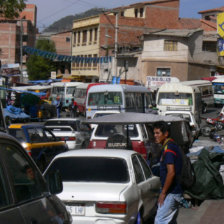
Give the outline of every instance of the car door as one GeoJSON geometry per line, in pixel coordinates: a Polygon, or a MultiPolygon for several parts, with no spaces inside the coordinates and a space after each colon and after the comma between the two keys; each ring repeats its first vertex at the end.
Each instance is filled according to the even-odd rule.
{"type": "Polygon", "coordinates": [[[4,158],[0,152],[0,222],[1,224],[18,223],[25,224],[25,220],[23,218],[22,214],[17,206],[15,206],[15,202],[13,200],[12,193],[10,189],[10,185],[8,179],[6,170],[4,170],[3,165],[4,158]]]}
{"type": "Polygon", "coordinates": [[[160,182],[158,177],[153,176],[151,171],[144,159],[143,159],[141,155],[133,155],[132,159],[135,175],[137,186],[138,184],[140,200],[142,201],[144,209],[144,216],[142,217],[148,216],[155,205],[159,194],[160,182]]]}

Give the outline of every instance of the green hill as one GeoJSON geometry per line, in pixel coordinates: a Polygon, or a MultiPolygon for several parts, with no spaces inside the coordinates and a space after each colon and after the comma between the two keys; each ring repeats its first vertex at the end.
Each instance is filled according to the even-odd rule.
{"type": "Polygon", "coordinates": [[[45,32],[61,32],[66,31],[72,29],[72,25],[74,20],[82,19],[83,18],[92,16],[97,15],[105,11],[105,9],[103,8],[93,8],[91,9],[86,11],[82,13],[77,14],[73,16],[73,15],[66,16],[50,25],[50,26],[43,30],[43,34],[45,32]]]}

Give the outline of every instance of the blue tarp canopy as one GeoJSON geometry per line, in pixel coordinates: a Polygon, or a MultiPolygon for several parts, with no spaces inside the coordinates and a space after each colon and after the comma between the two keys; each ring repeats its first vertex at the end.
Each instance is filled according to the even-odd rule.
{"type": "Polygon", "coordinates": [[[29,91],[21,90],[13,89],[2,87],[0,87],[0,89],[8,91],[13,91],[17,92],[26,93],[32,94],[40,97],[43,96],[47,95],[45,94],[47,93],[42,92],[38,92],[37,94],[37,92],[29,91]]]}

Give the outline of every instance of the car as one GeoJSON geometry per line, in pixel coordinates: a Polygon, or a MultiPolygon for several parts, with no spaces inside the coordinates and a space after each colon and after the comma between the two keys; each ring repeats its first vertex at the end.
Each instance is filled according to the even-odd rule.
{"type": "Polygon", "coordinates": [[[199,137],[200,133],[200,128],[195,119],[192,113],[193,112],[187,111],[167,111],[166,110],[165,115],[177,116],[187,120],[189,123],[192,133],[193,136],[196,140],[199,137]]]}
{"type": "Polygon", "coordinates": [[[41,171],[43,171],[49,163],[53,157],[59,153],[63,152],[68,151],[67,145],[66,145],[64,141],[57,139],[51,131],[47,129],[42,125],[38,124],[11,124],[8,129],[9,134],[13,136],[18,140],[19,140],[22,145],[37,164],[41,171]]]}
{"type": "Polygon", "coordinates": [[[51,130],[56,137],[61,138],[61,140],[65,141],[70,151],[71,150],[85,148],[88,146],[90,137],[91,130],[90,126],[82,123],[82,119],[80,118],[57,118],[53,119],[50,119],[45,122],[44,125],[48,130],[51,130]]]}
{"type": "Polygon", "coordinates": [[[108,140],[110,143],[110,138],[113,143],[113,148],[117,147],[121,149],[122,144],[125,146],[124,142],[129,141],[129,147],[137,152],[141,153],[145,159],[146,157],[147,159],[147,153],[149,150],[149,139],[148,134],[146,128],[144,124],[113,124],[113,122],[110,124],[98,124],[93,130],[90,139],[88,147],[89,149],[102,148],[107,148],[108,146],[108,140]],[[128,139],[125,137],[127,133],[128,131],[128,139]]]}
{"type": "Polygon", "coordinates": [[[108,149],[109,150],[98,149],[94,150],[85,149],[69,151],[56,156],[49,165],[44,173],[46,176],[52,173],[59,172],[62,178],[63,191],[57,196],[62,200],[73,217],[74,223],[117,223],[121,224],[132,223],[141,223],[154,215],[159,193],[160,185],[159,177],[154,176],[146,162],[140,154],[132,150],[116,150],[108,149]]]}
{"type": "Polygon", "coordinates": [[[19,142],[13,137],[5,133],[0,133],[0,192],[0,224],[25,224],[32,223],[53,224],[55,223],[72,224],[72,218],[64,205],[55,194],[62,192],[62,183],[57,174],[49,174],[47,182],[34,162],[26,152],[19,142]]]}

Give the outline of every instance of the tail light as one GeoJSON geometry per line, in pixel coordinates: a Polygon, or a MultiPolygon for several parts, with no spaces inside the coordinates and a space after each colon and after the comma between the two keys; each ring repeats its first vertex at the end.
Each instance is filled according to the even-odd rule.
{"type": "Polygon", "coordinates": [[[75,141],[77,139],[74,137],[61,137],[61,140],[64,141],[75,141]]]}
{"type": "Polygon", "coordinates": [[[138,143],[138,149],[135,151],[138,151],[146,160],[147,158],[147,152],[144,142],[140,141],[138,143]]]}
{"type": "Polygon", "coordinates": [[[120,202],[108,203],[98,202],[100,203],[96,203],[96,211],[97,213],[108,214],[108,213],[113,214],[126,214],[126,204],[125,202],[121,202],[120,204],[120,202]]]}

